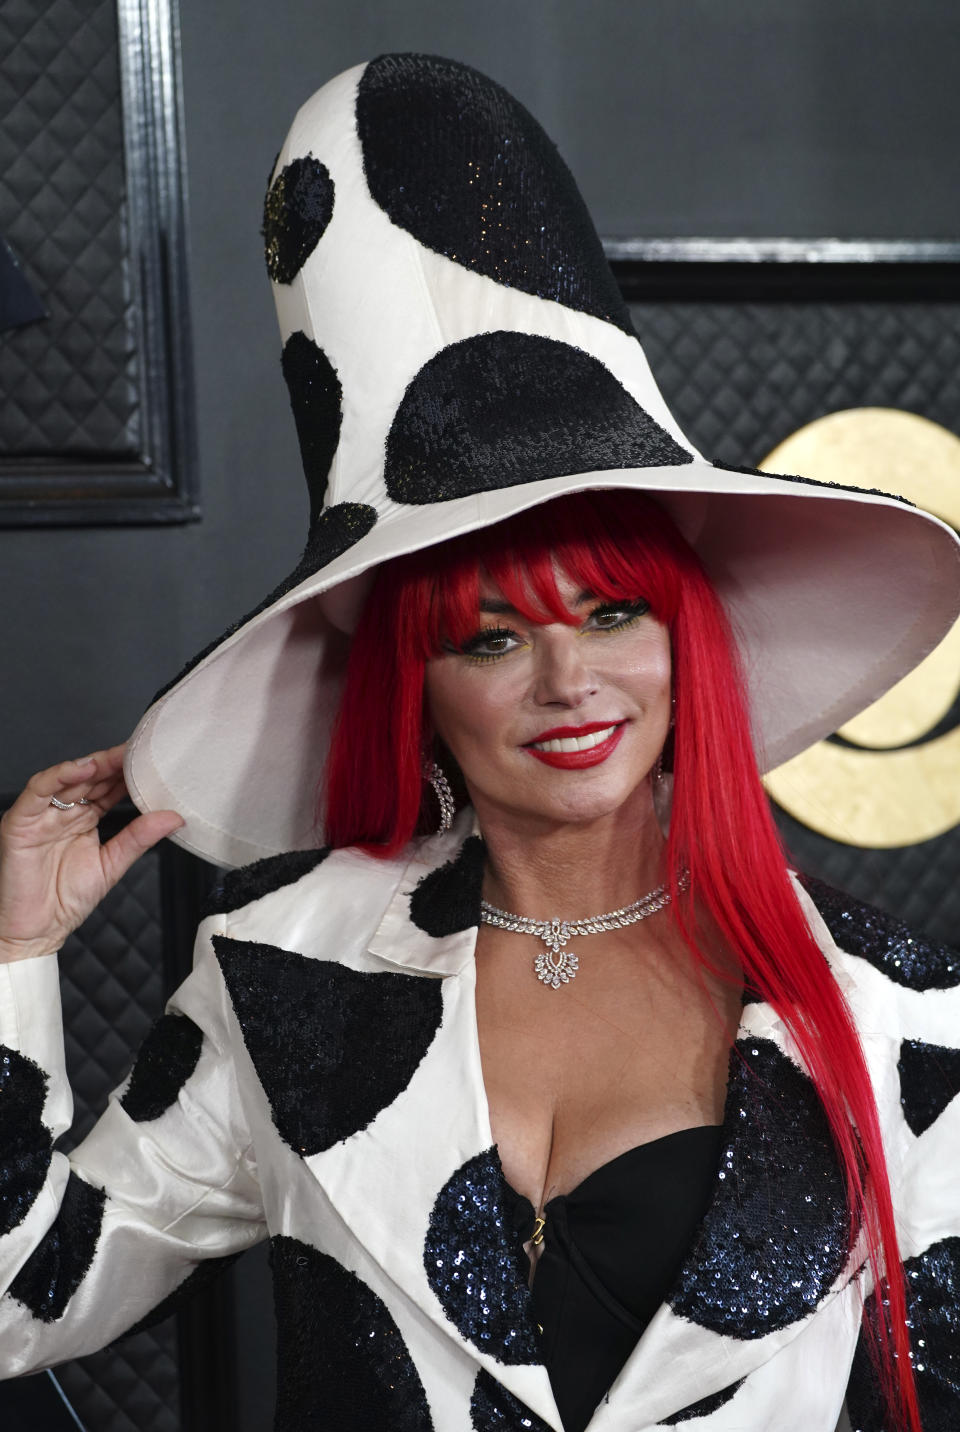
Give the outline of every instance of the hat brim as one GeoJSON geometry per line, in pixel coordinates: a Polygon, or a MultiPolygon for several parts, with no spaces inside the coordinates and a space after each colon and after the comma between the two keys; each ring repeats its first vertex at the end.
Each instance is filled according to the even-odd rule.
{"type": "Polygon", "coordinates": [[[929,514],[892,497],[761,473],[738,472],[698,460],[678,466],[568,474],[421,507],[392,507],[350,548],[292,585],[288,583],[215,644],[148,708],[128,743],[124,770],[130,795],[140,810],[175,808],[187,823],[172,837],[179,845],[221,866],[238,866],[275,853],[322,844],[314,809],[331,722],[339,701],[353,617],[365,591],[364,575],[384,561],[496,523],[566,493],[607,488],[641,490],[662,503],[698,552],[733,621],[748,687],[760,768],[770,769],[832,732],[884,693],[938,644],[960,610],[960,545],[953,530],[929,514]]]}

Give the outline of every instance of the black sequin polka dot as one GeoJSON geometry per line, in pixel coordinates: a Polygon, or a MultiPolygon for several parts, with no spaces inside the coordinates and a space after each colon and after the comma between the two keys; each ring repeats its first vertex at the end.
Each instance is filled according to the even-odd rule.
{"type": "Polygon", "coordinates": [[[732,1052],[724,1129],[728,1136],[721,1157],[716,1192],[669,1301],[676,1314],[715,1332],[743,1339],[757,1339],[804,1317],[814,1309],[846,1265],[849,1223],[843,1175],[835,1154],[828,1123],[811,1081],[770,1041],[754,1038],[738,1041],[732,1052]]]}
{"type": "MultiPolygon", "coordinates": [[[[904,1263],[912,1362],[924,1432],[956,1432],[960,1424],[960,1238],[951,1236],[904,1263]]],[[[847,1391],[847,1405],[852,1432],[888,1432],[892,1424],[883,1404],[865,1333],[858,1343],[847,1391]]],[[[876,1295],[872,1293],[865,1303],[865,1318],[874,1323],[877,1317],[876,1295]]]]}
{"type": "Polygon", "coordinates": [[[919,1135],[932,1125],[960,1091],[960,1049],[931,1044],[916,1040],[905,1040],[901,1042],[898,1066],[902,1106],[907,1123],[915,1135],[919,1135]]]}
{"type": "Polygon", "coordinates": [[[458,1169],[439,1192],[433,1208],[424,1249],[424,1265],[427,1278],[445,1313],[463,1337],[481,1351],[506,1364],[540,1363],[527,1286],[521,1276],[505,1206],[503,1173],[494,1147],[472,1158],[458,1169]]]}
{"type": "Polygon", "coordinates": [[[325,860],[330,852],[330,846],[319,849],[287,852],[262,859],[223,875],[205,905],[204,914],[226,913],[240,909],[270,893],[295,883],[325,860]]]}
{"type": "Polygon", "coordinates": [[[202,1030],[187,1016],[180,1014],[165,1014],[158,1019],[142,1044],[131,1073],[130,1081],[120,1100],[122,1107],[133,1120],[140,1122],[158,1118],[176,1101],[181,1089],[194,1072],[200,1056],[203,1037],[202,1030]]]}
{"type": "Polygon", "coordinates": [[[268,189],[265,197],[262,232],[265,244],[265,256],[268,273],[275,282],[289,284],[300,270],[329,224],[333,212],[334,185],[327,167],[310,155],[293,160],[281,170],[268,189]]]}
{"type": "Polygon", "coordinates": [[[208,1259],[198,1265],[177,1288],[121,1335],[117,1342],[159,1325],[190,1302],[193,1297],[214,1284],[224,1272],[238,1260],[239,1253],[218,1258],[208,1259]]]}
{"type": "Polygon", "coordinates": [[[356,1428],[368,1432],[432,1432],[433,1424],[423,1384],[394,1319],[381,1299],[366,1284],[331,1257],[297,1239],[282,1235],[272,1238],[270,1250],[276,1312],[278,1397],[274,1432],[338,1432],[356,1428]]]}
{"type": "Polygon", "coordinates": [[[302,557],[294,570],[258,604],[187,662],[177,675],[154,695],[151,705],[177,684],[230,636],[260,613],[270,607],[289,591],[333,561],[362,539],[376,525],[377,515],[375,508],[363,503],[344,502],[324,509],[312,527],[302,557]]]}
{"type": "Polygon", "coordinates": [[[522,1404],[511,1392],[485,1371],[481,1369],[476,1380],[470,1403],[471,1422],[474,1432],[550,1432],[549,1426],[522,1404]]]}
{"type": "Polygon", "coordinates": [[[11,1283],[8,1291],[38,1320],[51,1324],[62,1317],[70,1300],[80,1285],[93,1259],[101,1230],[105,1192],[86,1183],[71,1170],[57,1217],[11,1283]]]}
{"type": "Polygon", "coordinates": [[[29,1058],[6,1046],[0,1044],[0,1147],[4,1152],[0,1164],[0,1235],[7,1233],[22,1222],[43,1186],[51,1159],[53,1137],[42,1121],[48,1079],[43,1070],[29,1058]]]}
{"type": "Polygon", "coordinates": [[[896,917],[861,902],[813,877],[804,876],[803,881],[835,942],[842,951],[863,958],[897,984],[918,991],[953,988],[960,984],[960,952],[931,939],[914,933],[896,917]]]}
{"type": "Polygon", "coordinates": [[[656,423],[599,360],[572,345],[512,330],[478,334],[442,349],[423,366],[408,386],[396,412],[386,442],[385,483],[394,501],[410,504],[434,503],[571,473],[686,464],[693,456],[656,423]]]}
{"type": "Polygon", "coordinates": [[[305,476],[310,497],[310,521],[315,523],[322,510],[331,465],[339,440],[342,415],[342,393],[339,379],[327,356],[314,341],[299,331],[291,334],[283,348],[281,364],[289,395],[299,441],[305,476]]]}
{"type": "Polygon", "coordinates": [[[441,938],[479,925],[485,848],[482,838],[472,835],[467,838],[456,857],[423,877],[410,895],[410,913],[413,924],[434,938],[441,938]]]}
{"type": "Polygon", "coordinates": [[[357,93],[357,127],[363,149],[364,170],[372,197],[396,224],[429,248],[500,283],[599,317],[632,333],[630,317],[576,183],[554,145],[528,111],[500,86],[466,65],[433,56],[396,54],[379,57],[365,67],[357,93]]]}
{"type": "Polygon", "coordinates": [[[664,1419],[662,1425],[672,1426],[702,1418],[718,1410],[731,1401],[746,1380],[740,1379],[729,1386],[686,1407],[672,1416],[664,1419]]]}
{"type": "Polygon", "coordinates": [[[263,944],[238,941],[215,935],[212,942],[253,1064],[270,1103],[273,1120],[283,1139],[301,1155],[314,1155],[362,1130],[403,1092],[429,1048],[442,1020],[442,981],[406,974],[357,972],[332,961],[318,960],[263,944]]]}
{"type": "Polygon", "coordinates": [[[376,510],[365,503],[343,502],[324,509],[312,527],[304,552],[297,566],[287,579],[277,587],[251,615],[271,605],[287,592],[343,554],[370,532],[377,522],[376,510]]]}

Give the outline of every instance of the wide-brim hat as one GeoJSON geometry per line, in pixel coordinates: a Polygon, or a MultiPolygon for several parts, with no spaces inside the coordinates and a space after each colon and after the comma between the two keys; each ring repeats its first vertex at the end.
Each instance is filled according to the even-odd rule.
{"type": "Polygon", "coordinates": [[[323,842],[315,820],[316,799],[353,628],[376,565],[386,560],[482,528],[564,494],[599,488],[643,490],[666,508],[702,558],[731,616],[742,653],[761,767],[773,767],[834,730],[890,687],[939,643],[960,609],[960,543],[938,519],[884,494],[728,467],[705,459],[681,432],[657,388],[579,191],[555,147],[529,113],[497,84],[464,65],[428,55],[386,55],[337,76],[301,107],[275,164],[263,212],[266,253],[283,340],[282,355],[310,493],[310,529],[302,558],[288,577],[156,696],[129,741],[125,769],[130,795],[141,809],[174,808],[187,822],[173,840],[226,867],[323,842]]]}

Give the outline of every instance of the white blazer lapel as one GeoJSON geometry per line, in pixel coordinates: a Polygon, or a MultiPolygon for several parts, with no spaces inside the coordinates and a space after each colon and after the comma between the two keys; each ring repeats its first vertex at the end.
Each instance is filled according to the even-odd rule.
{"type": "Polygon", "coordinates": [[[448,838],[431,840],[410,863],[367,949],[375,967],[442,983],[442,1017],[430,1046],[403,1092],[361,1132],[306,1161],[334,1208],[394,1286],[489,1374],[492,1396],[498,1383],[556,1432],[562,1429],[529,1312],[529,1296],[504,1206],[502,1170],[492,1137],[480,1063],[475,1006],[475,953],[483,859],[482,842],[460,822],[448,838]]]}

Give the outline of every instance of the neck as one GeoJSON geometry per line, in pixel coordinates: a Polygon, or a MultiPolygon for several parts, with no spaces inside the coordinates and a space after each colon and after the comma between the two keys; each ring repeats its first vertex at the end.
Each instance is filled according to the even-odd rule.
{"type": "Polygon", "coordinates": [[[636,800],[610,815],[588,822],[558,822],[501,812],[478,801],[477,816],[489,856],[483,890],[484,898],[497,907],[534,919],[582,919],[628,905],[655,888],[662,881],[663,838],[645,782],[636,800]]]}

